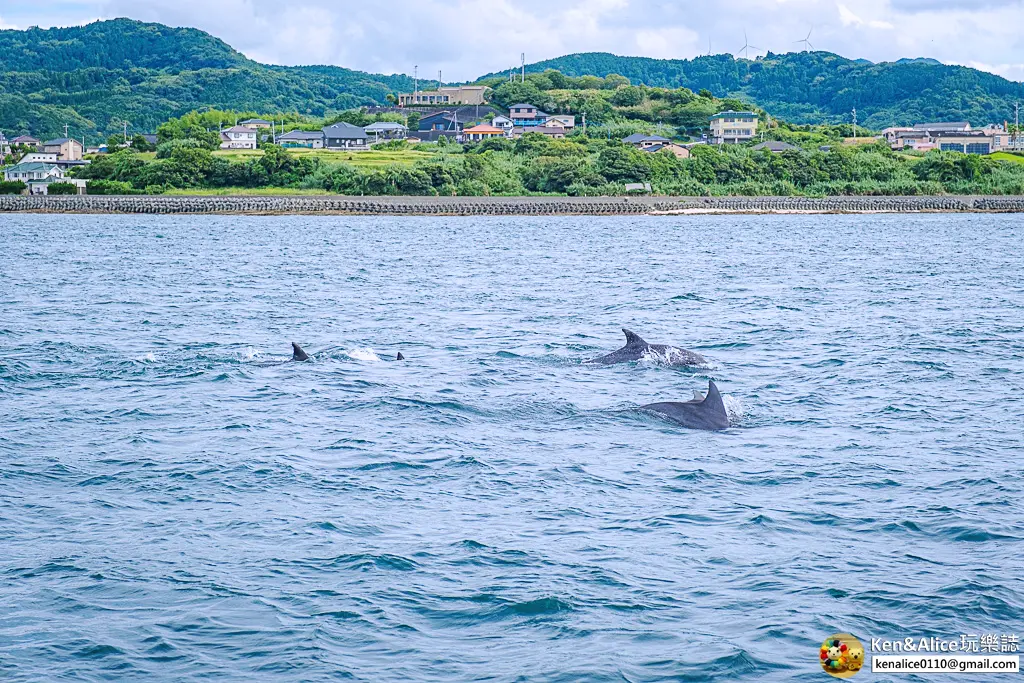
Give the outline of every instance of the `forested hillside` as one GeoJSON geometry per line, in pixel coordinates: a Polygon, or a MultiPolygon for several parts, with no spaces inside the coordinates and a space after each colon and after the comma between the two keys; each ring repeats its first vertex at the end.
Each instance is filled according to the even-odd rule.
{"type": "Polygon", "coordinates": [[[540,73],[551,68],[569,76],[620,74],[636,84],[673,88],[708,89],[718,97],[732,95],[756,104],[780,118],[797,123],[829,123],[848,122],[852,108],[858,108],[859,122],[871,128],[939,120],[968,120],[977,126],[1012,118],[1014,102],[1024,99],[1024,84],[966,67],[943,65],[931,59],[904,59],[897,62],[874,64],[861,60],[851,60],[826,52],[802,52],[768,56],[755,60],[735,59],[730,55],[715,55],[686,60],[665,60],[640,57],[622,57],[606,53],[574,54],[528,65],[527,73],[540,73]]]}
{"type": "MultiPolygon", "coordinates": [[[[74,136],[100,140],[129,122],[132,132],[153,131],[161,122],[193,110],[209,108],[319,116],[366,104],[384,103],[388,95],[412,89],[412,79],[406,76],[381,76],[333,66],[276,67],[256,63],[213,36],[199,30],[117,19],[78,27],[0,31],[0,130],[9,136],[28,133],[44,138],[61,134],[67,123],[74,136]]],[[[692,102],[692,94],[705,90],[717,97],[763,109],[776,118],[798,123],[849,123],[851,108],[857,107],[861,125],[876,129],[889,125],[939,120],[968,120],[977,125],[1011,119],[1013,102],[1024,98],[1024,85],[966,67],[945,66],[928,59],[907,59],[876,65],[823,52],[806,52],[746,60],[723,54],[687,60],[662,60],[597,53],[575,54],[527,66],[528,72],[538,74],[553,68],[570,77],[623,75],[622,84],[660,86],[680,92],[658,98],[649,93],[634,105],[636,117],[656,122],[670,112],[679,126],[699,128],[713,99],[692,102]]],[[[555,82],[537,105],[553,104],[567,111],[587,111],[600,121],[601,111],[639,97],[636,91],[596,98],[593,91],[617,82],[614,78],[601,86],[582,81],[567,89],[555,82]]],[[[499,75],[489,82],[498,85],[505,79],[499,75]]]]}
{"type": "Polygon", "coordinates": [[[99,22],[80,27],[0,31],[0,131],[15,135],[29,132],[42,138],[62,134],[65,122],[76,136],[100,137],[121,128],[121,121],[128,121],[135,132],[153,131],[159,123],[192,110],[206,107],[267,112],[296,112],[318,116],[356,106],[383,102],[387,94],[412,88],[412,80],[404,76],[382,76],[335,67],[274,67],[255,63],[203,31],[119,19],[99,22]]]}

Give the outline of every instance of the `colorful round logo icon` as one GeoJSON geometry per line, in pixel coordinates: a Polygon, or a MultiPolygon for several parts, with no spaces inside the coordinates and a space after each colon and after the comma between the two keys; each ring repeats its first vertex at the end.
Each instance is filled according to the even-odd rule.
{"type": "Polygon", "coordinates": [[[835,678],[848,678],[854,676],[864,666],[864,648],[858,639],[849,633],[839,633],[828,637],[823,643],[820,649],[819,656],[820,663],[824,671],[835,678]]]}

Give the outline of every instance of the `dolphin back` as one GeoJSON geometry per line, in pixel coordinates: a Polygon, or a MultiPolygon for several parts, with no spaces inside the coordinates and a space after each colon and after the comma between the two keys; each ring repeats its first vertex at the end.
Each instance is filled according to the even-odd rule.
{"type": "Polygon", "coordinates": [[[309,357],[303,349],[296,343],[292,341],[293,355],[292,360],[297,362],[308,361],[309,357]]]}
{"type": "Polygon", "coordinates": [[[709,381],[708,395],[702,400],[695,399],[687,402],[665,402],[646,405],[641,408],[662,414],[685,427],[696,429],[713,430],[727,429],[731,426],[722,395],[713,381],[709,381]]]}

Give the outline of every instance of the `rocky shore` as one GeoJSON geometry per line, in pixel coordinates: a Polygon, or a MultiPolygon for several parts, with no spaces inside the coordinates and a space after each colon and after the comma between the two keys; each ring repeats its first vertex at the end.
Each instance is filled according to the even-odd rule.
{"type": "Polygon", "coordinates": [[[1024,196],[831,197],[825,198],[786,197],[638,197],[624,198],[602,197],[378,197],[324,196],[101,196],[0,196],[0,212],[138,214],[224,214],[269,215],[305,214],[356,215],[659,215],[739,212],[744,213],[980,212],[1024,212],[1024,196]]]}

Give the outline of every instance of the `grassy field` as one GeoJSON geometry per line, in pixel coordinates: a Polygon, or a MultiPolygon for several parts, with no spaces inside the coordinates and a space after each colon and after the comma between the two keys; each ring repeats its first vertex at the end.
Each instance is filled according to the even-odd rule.
{"type": "Polygon", "coordinates": [[[1005,161],[1024,164],[1024,156],[1005,152],[997,152],[989,155],[990,158],[1000,161],[1005,161]]]}

